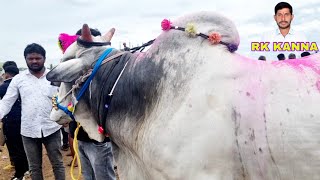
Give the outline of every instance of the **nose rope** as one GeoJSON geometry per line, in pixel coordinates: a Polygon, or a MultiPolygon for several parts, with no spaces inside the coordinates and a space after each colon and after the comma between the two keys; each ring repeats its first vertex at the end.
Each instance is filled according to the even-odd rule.
{"type": "Polygon", "coordinates": [[[76,80],[74,85],[72,86],[71,90],[70,90],[59,100],[56,102],[59,104],[64,100],[72,93],[73,93],[75,89],[79,88],[82,83],[85,82],[87,78],[91,75],[92,69],[91,69],[87,71],[87,73],[80,77],[76,80]]]}
{"type": "Polygon", "coordinates": [[[86,79],[90,76],[92,71],[89,70],[88,72],[76,80],[75,84],[72,86],[71,90],[70,90],[60,99],[58,99],[58,96],[53,96],[52,100],[53,108],[56,110],[60,109],[61,110],[65,112],[66,114],[72,118],[72,120],[75,120],[73,115],[75,108],[75,106],[77,102],[75,103],[70,102],[68,106],[67,107],[62,105],[61,106],[61,102],[67,98],[67,96],[71,94],[73,98],[73,94],[75,90],[76,89],[80,87],[80,83],[81,84],[86,81],[86,79]]]}

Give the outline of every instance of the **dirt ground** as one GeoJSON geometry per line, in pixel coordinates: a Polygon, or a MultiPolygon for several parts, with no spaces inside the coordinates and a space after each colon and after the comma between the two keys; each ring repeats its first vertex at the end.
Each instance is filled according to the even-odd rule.
{"type": "MultiPolygon", "coordinates": [[[[0,154],[0,180],[10,180],[14,173],[14,169],[10,170],[3,170],[3,166],[4,167],[10,163],[10,161],[7,149],[4,145],[4,147],[0,147],[2,150],[2,152],[0,154]]],[[[43,171],[44,179],[47,180],[54,180],[54,177],[51,165],[49,160],[46,154],[45,148],[43,146],[44,151],[43,152],[43,171]]],[[[71,180],[70,169],[72,169],[68,165],[72,159],[72,157],[66,155],[71,151],[61,151],[63,155],[63,158],[64,164],[66,168],[66,180],[71,180]]],[[[78,168],[76,166],[74,169],[74,177],[77,177],[78,172],[78,168]]],[[[31,180],[31,178],[30,177],[26,177],[26,180],[31,180]]]]}

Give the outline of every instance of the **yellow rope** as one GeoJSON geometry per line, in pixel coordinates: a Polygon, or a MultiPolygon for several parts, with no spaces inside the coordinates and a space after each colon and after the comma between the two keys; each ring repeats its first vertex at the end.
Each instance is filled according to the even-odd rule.
{"type": "Polygon", "coordinates": [[[79,180],[81,176],[81,163],[78,150],[78,142],[77,137],[80,126],[81,127],[80,123],[77,123],[77,127],[74,133],[74,135],[73,146],[75,154],[73,159],[72,161],[70,173],[72,178],[72,180],[79,180]],[[78,175],[76,179],[74,176],[74,168],[75,160],[77,160],[79,169],[78,170],[78,175]]]}

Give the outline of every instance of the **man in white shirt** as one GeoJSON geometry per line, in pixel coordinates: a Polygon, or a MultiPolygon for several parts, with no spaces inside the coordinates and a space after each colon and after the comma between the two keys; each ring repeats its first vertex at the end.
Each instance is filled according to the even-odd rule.
{"type": "Polygon", "coordinates": [[[49,119],[49,116],[52,108],[51,99],[52,95],[57,91],[56,87],[50,85],[50,83],[46,78],[47,71],[44,66],[46,55],[45,49],[41,46],[35,43],[32,43],[27,46],[24,51],[24,56],[29,70],[22,72],[14,77],[11,82],[4,97],[0,102],[0,120],[8,113],[19,96],[21,97],[22,116],[21,119],[21,133],[25,151],[27,156],[32,179],[35,180],[43,180],[42,167],[42,144],[45,146],[48,156],[53,168],[54,174],[56,180],[65,180],[65,169],[63,165],[62,156],[61,151],[60,153],[61,139],[60,130],[61,126],[49,119]]]}
{"type": "MultiPolygon", "coordinates": [[[[262,42],[270,42],[269,46],[271,53],[274,49],[273,48],[273,42],[306,42],[307,38],[306,37],[303,33],[299,32],[296,31],[291,28],[291,23],[294,17],[293,12],[292,6],[289,3],[285,2],[281,2],[276,5],[274,10],[275,12],[274,19],[277,24],[278,28],[275,30],[265,33],[262,38],[262,42]]],[[[294,51],[277,51],[273,54],[277,55],[275,54],[283,53],[287,58],[290,53],[300,54],[302,52],[294,51]]],[[[276,59],[275,56],[274,59],[276,59]]]]}

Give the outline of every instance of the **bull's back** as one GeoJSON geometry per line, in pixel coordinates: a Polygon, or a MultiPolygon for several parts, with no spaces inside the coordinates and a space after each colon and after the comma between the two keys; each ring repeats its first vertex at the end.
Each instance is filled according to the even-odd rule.
{"type": "Polygon", "coordinates": [[[320,93],[317,84],[320,77],[315,69],[301,65],[299,68],[294,68],[290,65],[280,62],[275,64],[267,65],[264,67],[252,77],[247,76],[243,77],[242,82],[246,82],[239,88],[241,92],[234,96],[233,118],[237,128],[236,135],[239,157],[243,171],[244,177],[250,177],[254,179],[320,179],[320,172],[319,143],[320,135],[320,114],[317,109],[320,101],[320,93]]]}

